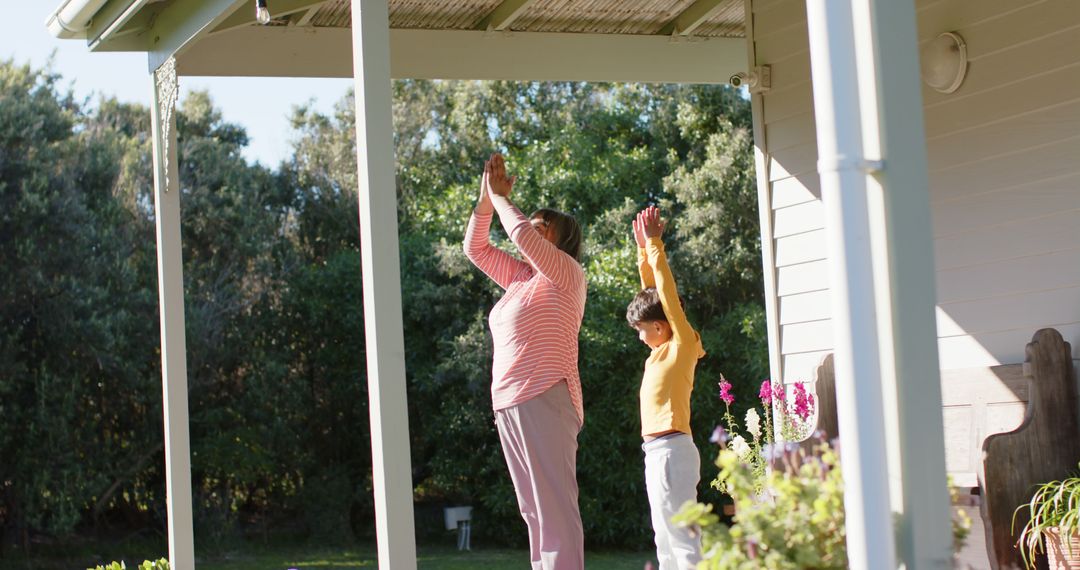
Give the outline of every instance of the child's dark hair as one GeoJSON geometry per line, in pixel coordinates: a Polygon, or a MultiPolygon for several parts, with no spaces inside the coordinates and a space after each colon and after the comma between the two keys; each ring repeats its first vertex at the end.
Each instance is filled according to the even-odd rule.
{"type": "Polygon", "coordinates": [[[639,291],[634,297],[628,306],[626,316],[629,325],[632,327],[640,323],[648,321],[667,321],[667,317],[664,311],[656,288],[650,287],[639,291]]]}
{"type": "Polygon", "coordinates": [[[582,231],[574,216],[552,209],[542,208],[533,213],[530,219],[541,219],[550,227],[554,228],[555,235],[557,236],[555,244],[558,248],[568,254],[576,260],[579,260],[582,247],[582,231]]]}

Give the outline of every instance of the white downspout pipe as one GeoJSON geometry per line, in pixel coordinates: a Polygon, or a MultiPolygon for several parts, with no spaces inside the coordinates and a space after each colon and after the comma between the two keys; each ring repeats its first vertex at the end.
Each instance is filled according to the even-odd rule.
{"type": "Polygon", "coordinates": [[[108,0],[66,0],[46,19],[46,27],[54,37],[62,39],[84,38],[87,29],[93,17],[108,0]]]}
{"type": "Polygon", "coordinates": [[[845,482],[845,510],[849,564],[851,568],[891,570],[897,568],[891,516],[874,279],[866,177],[869,166],[864,158],[852,6],[846,0],[807,0],[807,13],[822,200],[825,208],[835,349],[836,390],[841,448],[841,465],[845,482]]]}
{"type": "Polygon", "coordinates": [[[873,239],[882,379],[893,518],[901,568],[923,570],[952,568],[952,537],[947,486],[935,310],[935,268],[926,139],[924,129],[922,87],[920,79],[916,9],[913,0],[852,0],[856,51],[858,61],[864,157],[883,161],[884,168],[866,177],[873,239]]]}

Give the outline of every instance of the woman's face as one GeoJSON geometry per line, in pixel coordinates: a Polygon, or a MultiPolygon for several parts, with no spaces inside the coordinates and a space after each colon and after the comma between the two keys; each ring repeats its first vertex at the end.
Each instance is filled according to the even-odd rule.
{"type": "Polygon", "coordinates": [[[538,216],[531,219],[531,224],[538,233],[548,241],[554,244],[557,240],[557,238],[555,229],[551,223],[544,220],[543,216],[538,216]]]}

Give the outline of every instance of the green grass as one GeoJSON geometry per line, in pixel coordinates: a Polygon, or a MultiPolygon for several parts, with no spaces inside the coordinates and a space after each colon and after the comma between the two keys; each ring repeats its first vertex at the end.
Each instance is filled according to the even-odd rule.
{"type": "MultiPolygon", "coordinates": [[[[372,570],[378,568],[376,551],[374,545],[337,549],[290,544],[272,544],[265,546],[249,543],[238,549],[223,550],[210,554],[196,554],[198,570],[286,570],[357,569],[372,570]]],[[[6,558],[0,559],[0,568],[15,570],[27,569],[42,570],[78,570],[114,560],[124,559],[130,569],[146,558],[165,556],[163,547],[146,544],[132,545],[119,554],[112,548],[93,549],[91,545],[84,545],[75,551],[54,550],[50,553],[40,553],[28,559],[8,551],[6,558]]],[[[527,550],[496,548],[460,552],[450,546],[419,546],[418,551],[418,570],[496,570],[507,569],[520,570],[529,566],[527,550]]],[[[647,560],[653,556],[653,552],[601,551],[586,553],[586,567],[590,570],[641,570],[647,560]]]]}
{"type": "MultiPolygon", "coordinates": [[[[233,556],[209,557],[198,564],[200,569],[215,570],[269,570],[295,568],[300,570],[335,569],[377,569],[376,555],[373,549],[337,550],[249,553],[233,556]]],[[[474,570],[478,568],[489,570],[529,568],[528,552],[524,550],[488,549],[461,552],[448,548],[422,548],[418,549],[418,570],[474,570]]],[[[652,553],[604,552],[591,552],[586,554],[586,567],[592,570],[640,570],[652,553]]]]}

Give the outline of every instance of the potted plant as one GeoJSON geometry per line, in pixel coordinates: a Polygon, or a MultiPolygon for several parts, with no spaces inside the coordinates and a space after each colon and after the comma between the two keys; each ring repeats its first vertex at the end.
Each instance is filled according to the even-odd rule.
{"type": "Polygon", "coordinates": [[[1035,557],[1037,553],[1046,552],[1049,569],[1076,569],[1080,567],[1080,476],[1074,476],[1040,485],[1028,503],[1020,506],[1014,513],[1013,522],[1014,531],[1018,514],[1026,510],[1029,520],[1020,532],[1018,544],[1024,561],[1028,568],[1035,568],[1035,557]]]}

